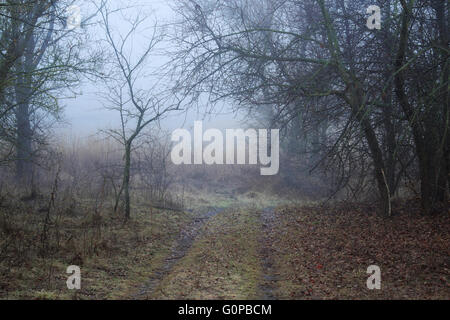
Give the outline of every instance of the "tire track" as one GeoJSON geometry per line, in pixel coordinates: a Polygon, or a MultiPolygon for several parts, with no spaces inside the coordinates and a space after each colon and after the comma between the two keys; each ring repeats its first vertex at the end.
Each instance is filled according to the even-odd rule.
{"type": "Polygon", "coordinates": [[[274,208],[266,208],[261,212],[260,216],[262,228],[260,243],[260,254],[262,262],[263,276],[263,280],[260,286],[261,295],[263,300],[278,300],[274,293],[278,279],[277,274],[275,270],[273,258],[274,254],[273,255],[274,250],[271,244],[273,240],[271,237],[273,227],[276,219],[275,214],[274,208]]]}
{"type": "Polygon", "coordinates": [[[185,257],[185,256],[193,244],[196,238],[200,235],[202,226],[210,219],[224,211],[224,208],[210,208],[208,212],[199,216],[200,217],[194,219],[187,227],[183,229],[171,250],[171,252],[165,260],[163,265],[157,269],[146,283],[136,295],[131,298],[135,300],[142,300],[154,299],[153,295],[161,282],[172,270],[178,261],[185,257]]]}

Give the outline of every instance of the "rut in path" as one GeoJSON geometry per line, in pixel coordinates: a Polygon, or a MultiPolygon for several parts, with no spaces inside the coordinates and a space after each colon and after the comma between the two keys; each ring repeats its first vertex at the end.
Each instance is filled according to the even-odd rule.
{"type": "Polygon", "coordinates": [[[132,299],[146,299],[155,298],[153,294],[163,278],[169,274],[176,263],[185,256],[200,233],[202,227],[209,219],[222,212],[224,209],[212,208],[205,214],[203,214],[193,220],[187,227],[183,229],[173,247],[172,247],[170,255],[166,258],[162,267],[158,268],[142,288],[132,299]]]}
{"type": "Polygon", "coordinates": [[[270,237],[272,228],[273,228],[275,221],[275,212],[274,208],[267,208],[262,211],[260,217],[262,226],[262,230],[260,242],[260,255],[262,260],[263,274],[263,281],[259,286],[262,296],[261,298],[264,300],[277,300],[276,296],[274,295],[274,291],[276,287],[276,283],[278,279],[274,269],[274,263],[272,259],[273,255],[273,249],[271,245],[272,241],[270,237]]]}

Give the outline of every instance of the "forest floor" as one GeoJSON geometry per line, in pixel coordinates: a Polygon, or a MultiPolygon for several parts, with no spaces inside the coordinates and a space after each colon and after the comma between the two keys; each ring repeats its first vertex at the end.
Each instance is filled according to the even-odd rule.
{"type": "Polygon", "coordinates": [[[192,195],[198,206],[187,212],[156,210],[150,215],[144,207],[135,210],[133,221],[126,226],[110,226],[99,244],[97,253],[78,261],[69,253],[43,259],[35,257],[19,268],[0,263],[0,298],[11,299],[268,299],[450,299],[450,213],[430,217],[422,216],[416,203],[398,202],[394,208],[394,216],[390,218],[381,217],[371,205],[357,204],[336,204],[323,207],[316,204],[297,203],[259,193],[236,194],[225,193],[218,195],[192,195]],[[82,277],[82,290],[70,291],[66,289],[67,265],[81,263],[82,277]],[[372,265],[380,266],[382,290],[369,290],[366,285],[368,277],[367,268],[372,265]]]}
{"type": "Polygon", "coordinates": [[[391,218],[380,217],[371,206],[358,205],[321,208],[316,206],[305,207],[287,206],[276,208],[266,208],[228,209],[210,218],[202,227],[194,242],[147,293],[145,299],[450,299],[450,221],[449,216],[423,217],[413,210],[414,206],[403,203],[396,208],[396,215],[391,218]],[[380,266],[382,276],[382,290],[368,290],[367,285],[367,268],[372,265],[380,266]],[[400,209],[409,208],[408,212],[400,209]]]}

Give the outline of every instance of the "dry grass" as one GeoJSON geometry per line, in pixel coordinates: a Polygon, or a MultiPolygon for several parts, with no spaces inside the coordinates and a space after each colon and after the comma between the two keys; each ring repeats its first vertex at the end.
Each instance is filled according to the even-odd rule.
{"type": "Polygon", "coordinates": [[[204,233],[195,243],[188,253],[174,268],[170,275],[162,282],[152,298],[173,299],[255,299],[259,297],[258,284],[262,275],[258,252],[259,223],[257,214],[252,211],[240,211],[228,210],[211,219],[204,227],[204,233]]]}
{"type": "Polygon", "coordinates": [[[128,299],[147,280],[150,275],[162,263],[178,233],[192,218],[192,214],[155,210],[151,211],[146,207],[142,206],[134,208],[133,220],[124,226],[122,220],[106,214],[93,214],[88,208],[74,216],[53,213],[45,246],[42,239],[45,214],[34,212],[32,207],[22,209],[24,211],[1,208],[0,257],[0,299],[128,299]],[[67,289],[66,284],[67,277],[66,270],[69,265],[77,265],[81,267],[82,277],[82,290],[74,292],[67,289]]]}

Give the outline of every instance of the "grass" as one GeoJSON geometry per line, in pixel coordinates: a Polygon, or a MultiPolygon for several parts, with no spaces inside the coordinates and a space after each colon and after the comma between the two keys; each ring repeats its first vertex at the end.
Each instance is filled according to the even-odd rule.
{"type": "Polygon", "coordinates": [[[225,189],[218,193],[208,193],[194,190],[185,196],[191,202],[186,213],[152,209],[143,201],[135,203],[132,221],[124,226],[117,217],[109,215],[106,209],[98,215],[91,202],[69,211],[63,208],[53,213],[48,233],[48,242],[45,256],[41,255],[44,213],[35,212],[34,206],[0,207],[0,299],[133,299],[162,266],[169,266],[166,274],[153,285],[145,297],[153,299],[262,299],[270,290],[270,295],[280,299],[449,299],[449,264],[450,222],[448,214],[433,217],[423,216],[413,203],[407,202],[395,205],[393,218],[381,217],[370,204],[332,205],[324,207],[298,200],[293,201],[259,191],[244,190],[234,194],[232,189],[225,189]],[[191,224],[201,213],[212,212],[211,208],[226,208],[202,225],[197,237],[188,250],[180,255],[173,248],[182,230],[190,232],[188,226],[199,228],[201,224],[191,224]],[[66,287],[68,265],[80,265],[82,274],[82,290],[70,292],[66,287]],[[380,266],[382,273],[382,290],[371,291],[366,288],[367,267],[374,264],[380,266]],[[263,208],[276,208],[273,222],[263,224],[260,215],[263,208]],[[265,288],[266,276],[273,279],[269,288],[265,288]],[[175,251],[177,260],[170,260],[175,251]],[[270,260],[269,272],[265,263],[270,260]],[[166,261],[176,261],[173,266],[166,261]]]}
{"type": "Polygon", "coordinates": [[[200,190],[194,189],[186,196],[188,207],[196,211],[198,211],[205,207],[224,208],[250,208],[259,210],[270,207],[276,207],[289,204],[292,205],[296,204],[299,205],[303,205],[307,203],[304,199],[294,199],[291,197],[284,197],[271,194],[267,192],[259,191],[253,191],[247,190],[240,193],[233,192],[233,189],[225,187],[221,193],[211,193],[200,190]]]}
{"type": "MultiPolygon", "coordinates": [[[[59,236],[60,248],[44,258],[36,254],[37,249],[23,252],[28,256],[20,263],[5,259],[0,264],[0,298],[7,299],[131,299],[152,273],[162,264],[178,234],[182,228],[192,220],[194,214],[159,210],[155,210],[151,213],[146,207],[136,207],[134,211],[133,220],[124,227],[118,220],[104,221],[101,226],[99,235],[97,228],[87,224],[87,219],[64,217],[59,220],[59,236]],[[81,266],[82,289],[78,291],[69,291],[66,286],[66,281],[69,276],[66,272],[67,267],[74,264],[81,266]]],[[[17,224],[14,236],[17,242],[17,233],[23,234],[23,243],[35,242],[39,237],[39,228],[33,229],[22,229],[17,224]]],[[[7,236],[2,234],[1,244],[8,240],[7,236]]],[[[13,220],[20,220],[22,216],[15,216],[13,220]]]]}
{"type": "MultiPolygon", "coordinates": [[[[208,211],[212,208],[248,207],[253,208],[276,205],[280,200],[260,193],[245,192],[233,197],[227,194],[191,192],[185,196],[192,199],[189,211],[184,213],[152,209],[142,200],[136,201],[131,222],[124,226],[118,216],[111,216],[110,209],[105,208],[96,214],[95,201],[77,200],[72,207],[73,202],[62,199],[52,211],[48,233],[47,247],[43,256],[41,242],[45,213],[37,211],[46,203],[32,203],[28,205],[18,203],[0,208],[0,286],[0,299],[131,299],[154,272],[164,264],[181,230],[185,228],[197,214],[208,211]],[[82,287],[81,291],[69,291],[66,286],[67,277],[66,270],[69,265],[77,265],[81,267],[82,287]]],[[[205,226],[206,234],[199,242],[195,243],[190,254],[184,262],[194,269],[199,256],[212,245],[217,246],[217,252],[211,252],[209,268],[217,267],[221,262],[223,251],[230,257],[227,271],[217,277],[224,286],[219,296],[231,296],[234,289],[239,288],[241,298],[253,296],[256,289],[255,280],[259,272],[256,251],[258,228],[258,221],[252,211],[238,210],[217,216],[205,226]],[[242,239],[241,234],[251,235],[253,240],[249,243],[247,238],[242,239]],[[241,258],[236,252],[242,253],[241,258]]],[[[209,270],[202,270],[201,278],[205,277],[209,270]]],[[[188,271],[183,271],[189,279],[188,271]]]]}
{"type": "Polygon", "coordinates": [[[250,210],[234,210],[230,209],[212,218],[204,227],[204,233],[194,244],[188,253],[173,269],[169,276],[162,281],[153,298],[172,299],[256,299],[260,295],[258,287],[261,276],[261,268],[258,253],[259,222],[257,212],[250,210]]]}

